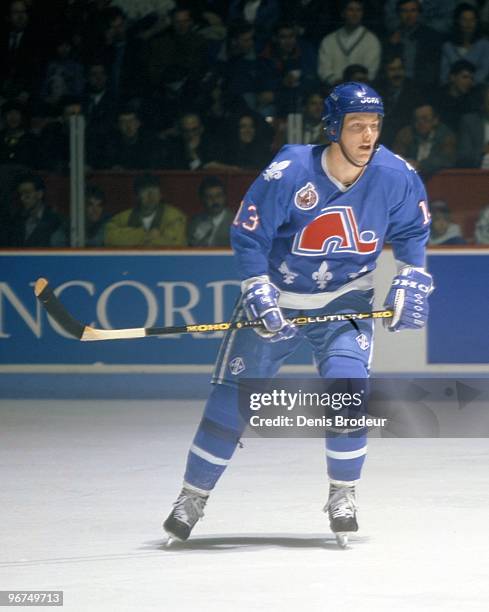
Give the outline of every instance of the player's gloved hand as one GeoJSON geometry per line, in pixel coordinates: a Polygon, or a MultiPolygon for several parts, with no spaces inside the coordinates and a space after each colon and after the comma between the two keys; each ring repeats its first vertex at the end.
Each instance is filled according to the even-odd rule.
{"type": "Polygon", "coordinates": [[[394,310],[394,315],[392,319],[384,319],[384,325],[391,331],[397,331],[403,329],[418,329],[425,326],[429,312],[428,298],[434,289],[432,276],[428,272],[409,266],[405,266],[394,278],[389,292],[385,301],[385,306],[394,310]]]}
{"type": "Polygon", "coordinates": [[[261,319],[265,328],[253,328],[256,333],[262,337],[274,342],[290,339],[296,335],[297,331],[296,326],[286,321],[278,304],[279,291],[269,280],[266,276],[249,278],[242,283],[243,297],[243,304],[247,317],[251,320],[261,319]]]}

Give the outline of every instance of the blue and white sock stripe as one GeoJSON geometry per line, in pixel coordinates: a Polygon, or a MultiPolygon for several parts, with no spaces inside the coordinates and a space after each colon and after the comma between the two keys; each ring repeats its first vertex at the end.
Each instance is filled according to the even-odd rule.
{"type": "Polygon", "coordinates": [[[349,451],[346,450],[344,451],[333,450],[328,448],[326,450],[326,456],[332,459],[343,460],[349,460],[358,458],[366,455],[367,451],[367,445],[366,445],[358,449],[349,451]]]}
{"type": "Polygon", "coordinates": [[[328,476],[332,479],[342,481],[349,481],[356,480],[360,478],[362,468],[366,457],[367,447],[364,440],[361,441],[362,446],[356,449],[351,449],[352,444],[344,443],[348,441],[342,440],[340,444],[336,444],[336,449],[326,448],[326,457],[328,476]],[[343,451],[341,445],[345,447],[343,451]]]}
{"type": "Polygon", "coordinates": [[[230,459],[225,459],[212,454],[197,446],[194,443],[190,448],[190,452],[205,460],[206,461],[215,465],[224,466],[228,466],[230,459]]]}
{"type": "Polygon", "coordinates": [[[193,487],[204,491],[208,491],[212,490],[227,466],[215,463],[214,461],[221,459],[205,452],[205,459],[193,451],[196,450],[200,453],[201,449],[195,449],[190,451],[188,455],[187,464],[184,476],[184,481],[193,487]],[[209,459],[215,459],[212,461],[209,459]]]}

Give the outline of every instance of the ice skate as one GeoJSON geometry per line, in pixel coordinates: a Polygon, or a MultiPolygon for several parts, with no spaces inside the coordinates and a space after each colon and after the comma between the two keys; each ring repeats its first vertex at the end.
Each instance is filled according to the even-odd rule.
{"type": "Polygon", "coordinates": [[[164,529],[168,535],[167,547],[171,545],[173,541],[184,541],[188,539],[193,528],[199,519],[205,515],[203,511],[209,495],[205,495],[191,488],[184,486],[176,501],[173,505],[173,509],[163,524],[164,529]]]}
{"type": "Polygon", "coordinates": [[[335,534],[338,545],[342,548],[347,547],[349,533],[358,531],[358,526],[356,516],[357,505],[355,495],[355,484],[345,483],[331,480],[329,494],[329,498],[324,508],[324,512],[327,512],[329,517],[331,530],[335,534]]]}

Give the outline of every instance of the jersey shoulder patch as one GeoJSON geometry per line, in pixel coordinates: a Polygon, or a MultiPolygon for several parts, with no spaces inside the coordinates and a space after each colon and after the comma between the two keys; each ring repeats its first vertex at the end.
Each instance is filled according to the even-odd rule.
{"type": "Polygon", "coordinates": [[[285,145],[280,150],[267,168],[263,171],[262,176],[264,180],[268,182],[281,179],[289,174],[290,170],[297,170],[300,165],[302,149],[304,149],[304,145],[285,145]]]}
{"type": "Polygon", "coordinates": [[[286,160],[274,161],[267,167],[263,173],[263,177],[265,181],[278,180],[282,178],[284,170],[288,168],[292,162],[292,160],[286,160]]]}

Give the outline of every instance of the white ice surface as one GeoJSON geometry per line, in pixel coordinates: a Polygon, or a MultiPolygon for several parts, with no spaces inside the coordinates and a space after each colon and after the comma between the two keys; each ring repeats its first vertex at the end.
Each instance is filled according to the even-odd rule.
{"type": "Polygon", "coordinates": [[[485,439],[370,440],[368,458],[359,492],[361,529],[348,550],[337,549],[321,509],[327,497],[322,440],[246,439],[207,505],[205,520],[198,524],[189,543],[165,551],[161,524],[179,490],[188,446],[200,417],[202,402],[48,402],[0,401],[0,589],[64,590],[64,611],[289,611],[448,611],[467,612],[489,610],[489,441],[485,439]]]}

